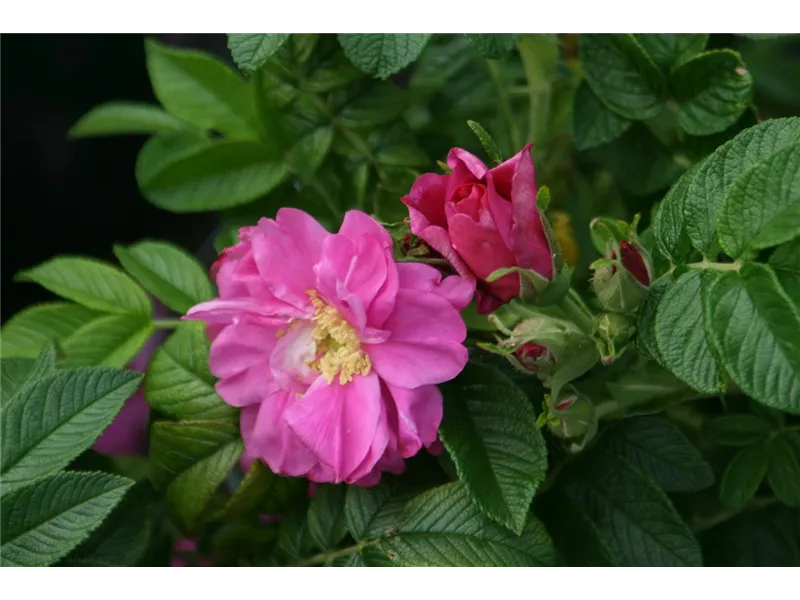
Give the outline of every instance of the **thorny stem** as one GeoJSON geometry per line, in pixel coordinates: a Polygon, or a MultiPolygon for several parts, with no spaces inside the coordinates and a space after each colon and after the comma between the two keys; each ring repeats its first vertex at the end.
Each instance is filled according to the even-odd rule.
{"type": "Polygon", "coordinates": [[[153,321],[153,325],[157,328],[164,328],[162,329],[174,328],[182,323],[182,319],[158,319],[153,321]]]}
{"type": "Polygon", "coordinates": [[[767,498],[755,498],[747,505],[744,508],[727,510],[721,512],[711,517],[698,520],[692,529],[695,534],[698,534],[715,527],[730,520],[739,515],[749,511],[765,508],[779,503],[776,497],[769,497],[767,498]]]}
{"type": "Polygon", "coordinates": [[[366,547],[377,544],[378,540],[374,540],[367,542],[362,542],[342,549],[323,552],[297,562],[292,566],[300,567],[320,565],[325,565],[339,558],[345,557],[360,552],[366,547]]]}
{"type": "Polygon", "coordinates": [[[512,113],[506,86],[501,73],[498,62],[493,60],[487,60],[488,68],[495,83],[497,89],[500,102],[500,109],[509,126],[511,144],[513,148],[520,148],[522,143],[519,129],[515,121],[512,113]]]}

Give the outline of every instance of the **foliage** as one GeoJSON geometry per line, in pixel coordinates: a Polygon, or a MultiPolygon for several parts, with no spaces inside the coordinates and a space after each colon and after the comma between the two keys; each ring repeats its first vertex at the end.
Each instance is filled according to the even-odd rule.
{"type": "Polygon", "coordinates": [[[442,453],[413,456],[403,475],[387,475],[374,487],[321,484],[310,498],[306,481],[274,474],[260,461],[244,465],[239,410],[222,401],[209,366],[209,343],[202,325],[155,315],[151,295],[178,317],[216,294],[206,266],[168,241],[148,240],[113,248],[120,265],[63,255],[19,273],[18,281],[41,285],[60,299],[24,309],[2,326],[2,518],[0,554],[3,566],[167,564],[172,541],[188,536],[219,565],[442,566],[633,566],[800,565],[800,121],[795,100],[766,56],[783,42],[687,34],[540,35],[484,34],[228,34],[231,60],[146,40],[146,67],[158,105],[114,100],[90,110],[69,132],[73,138],[127,134],[148,135],[132,168],[144,200],[174,213],[214,211],[223,226],[217,249],[234,245],[238,229],[287,206],[302,208],[333,229],[353,207],[370,213],[392,232],[399,261],[415,260],[403,197],[424,171],[448,172],[447,150],[465,147],[494,167],[532,142],[540,207],[551,221],[569,267],[547,293],[506,304],[488,318],[466,309],[470,363],[458,377],[443,385],[442,453]],[[90,448],[140,385],[151,411],[147,459],[102,458],[90,448]],[[532,323],[556,360],[552,370],[531,372],[507,344],[532,323]],[[169,334],[141,372],[127,368],[156,331],[169,334]],[[783,118],[765,118],[756,108],[761,99],[796,106],[783,118]],[[645,261],[647,282],[636,281],[628,250],[645,261]]]}

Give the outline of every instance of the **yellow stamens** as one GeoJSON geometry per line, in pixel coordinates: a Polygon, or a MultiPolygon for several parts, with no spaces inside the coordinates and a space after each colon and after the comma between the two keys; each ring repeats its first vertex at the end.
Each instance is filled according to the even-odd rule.
{"type": "Polygon", "coordinates": [[[306,292],[316,311],[312,319],[317,323],[311,335],[317,344],[317,357],[310,365],[313,369],[321,374],[328,383],[332,382],[338,373],[340,384],[350,383],[357,374],[368,375],[372,367],[370,359],[361,349],[358,334],[353,328],[339,313],[336,309],[326,304],[319,296],[316,290],[309,290],[306,292]]]}

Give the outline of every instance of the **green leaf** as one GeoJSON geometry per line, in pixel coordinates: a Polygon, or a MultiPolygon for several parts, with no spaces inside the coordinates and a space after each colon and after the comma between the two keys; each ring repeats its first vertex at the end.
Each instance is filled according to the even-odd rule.
{"type": "Polygon", "coordinates": [[[508,54],[515,48],[515,34],[494,34],[468,33],[464,34],[471,44],[484,58],[493,59],[499,59],[508,54]]]}
{"type": "Polygon", "coordinates": [[[731,508],[737,509],[745,506],[753,497],[760,485],[767,471],[768,458],[767,446],[763,441],[740,450],[729,464],[722,478],[720,490],[720,498],[723,503],[731,508]]]}
{"type": "Polygon", "coordinates": [[[612,141],[620,137],[629,129],[633,122],[619,115],[607,107],[592,90],[588,84],[582,81],[575,93],[573,116],[573,136],[575,147],[579,150],[584,150],[596,147],[612,141]]]}
{"type": "Polygon", "coordinates": [[[712,341],[729,375],[746,394],[765,405],[791,413],[800,413],[800,316],[768,266],[745,262],[738,273],[729,271],[705,291],[706,309],[710,316],[710,329],[712,341]]]}
{"type": "Polygon", "coordinates": [[[636,317],[636,345],[642,354],[663,364],[660,351],[658,348],[655,328],[657,309],[666,292],[672,287],[673,281],[671,277],[663,277],[655,282],[648,290],[648,294],[638,309],[636,317]]]}
{"type": "Polygon", "coordinates": [[[2,526],[0,530],[0,564],[5,567],[14,566],[47,566],[53,564],[68,553],[98,527],[134,482],[123,478],[103,473],[64,472],[37,482],[25,488],[3,496],[2,501],[2,526]]]}
{"type": "Polygon", "coordinates": [[[671,83],[678,105],[677,120],[682,129],[691,135],[708,135],[722,131],[735,123],[751,103],[753,95],[753,79],[745,67],[740,55],[732,50],[720,49],[703,53],[684,63],[674,71],[671,77],[671,83]]]}
{"type": "Polygon", "coordinates": [[[677,263],[684,263],[689,257],[682,241],[687,235],[693,245],[712,260],[716,260],[717,249],[716,242],[717,214],[729,187],[735,178],[782,148],[795,144],[800,134],[800,118],[771,119],[745,130],[719,148],[705,160],[686,173],[662,202],[656,222],[656,231],[660,248],[677,263]]]}
{"type": "Polygon", "coordinates": [[[151,427],[150,456],[153,482],[159,490],[165,490],[167,506],[186,532],[193,532],[197,526],[209,501],[237,463],[242,452],[242,443],[238,424],[225,421],[184,421],[178,422],[158,421],[151,427]]]}
{"type": "Polygon", "coordinates": [[[667,72],[672,68],[680,65],[703,51],[709,38],[709,34],[637,34],[634,36],[650,57],[663,71],[667,72]]]}
{"type": "Polygon", "coordinates": [[[3,357],[13,356],[34,358],[49,341],[59,341],[67,337],[82,326],[98,316],[97,312],[80,305],[63,302],[53,302],[31,306],[16,314],[4,324],[0,333],[3,357]]]}
{"type": "Polygon", "coordinates": [[[632,34],[580,35],[580,58],[589,86],[607,107],[623,117],[635,120],[645,120],[656,116],[663,110],[664,79],[656,66],[632,34]]]}
{"type": "Polygon", "coordinates": [[[57,356],[56,349],[52,344],[47,344],[36,359],[24,358],[5,358],[0,361],[0,375],[2,379],[2,385],[0,385],[0,393],[2,397],[2,404],[0,408],[4,409],[26,386],[55,373],[57,356]]]}
{"type": "Polygon", "coordinates": [[[338,34],[338,38],[346,56],[354,64],[365,73],[385,79],[401,70],[417,58],[422,51],[431,34],[338,34]]]}
{"type": "Polygon", "coordinates": [[[120,314],[134,313],[148,316],[152,315],[152,305],[144,292],[131,278],[115,267],[92,259],[77,257],[56,257],[37,266],[19,273],[15,279],[35,282],[57,295],[98,311],[120,314]]]}
{"type": "Polygon", "coordinates": [[[495,141],[482,125],[474,121],[468,120],[467,124],[478,138],[484,150],[492,161],[499,165],[502,161],[502,158],[500,150],[495,141]]]}
{"type": "Polygon", "coordinates": [[[69,131],[69,137],[78,138],[125,134],[163,134],[177,132],[187,129],[190,125],[157,106],[143,103],[114,101],[103,104],[93,108],[78,121],[69,131]]]}
{"type": "Polygon", "coordinates": [[[421,494],[407,505],[403,520],[396,533],[378,541],[376,545],[365,548],[362,555],[368,566],[553,566],[554,553],[551,541],[541,523],[534,519],[530,520],[521,535],[516,535],[487,519],[472,502],[466,490],[458,483],[450,483],[421,494]]]}
{"type": "Polygon", "coordinates": [[[581,567],[579,566],[603,567],[616,566],[611,551],[599,530],[586,513],[561,493],[551,491],[536,501],[536,513],[547,524],[547,528],[559,553],[568,566],[581,567]]]}
{"type": "Polygon", "coordinates": [[[394,531],[399,524],[406,504],[413,496],[413,492],[403,488],[395,481],[390,482],[384,481],[375,487],[348,486],[344,510],[348,529],[355,540],[362,540],[389,535],[394,531]]]}
{"type": "Polygon", "coordinates": [[[137,180],[145,198],[158,207],[176,213],[209,211],[223,209],[248,203],[268,193],[284,181],[287,174],[286,166],[275,158],[273,149],[261,143],[245,141],[223,141],[190,147],[175,154],[174,159],[156,166],[147,154],[161,152],[147,149],[149,144],[159,138],[155,138],[145,145],[137,163],[137,180]]]}
{"type": "Polygon", "coordinates": [[[331,147],[334,137],[334,129],[329,126],[322,126],[311,131],[294,144],[288,154],[287,160],[293,172],[304,178],[310,178],[323,162],[331,147]]]}
{"type": "Polygon", "coordinates": [[[720,245],[729,256],[736,258],[789,241],[800,235],[800,142],[775,152],[733,181],[727,192],[720,208],[718,230],[720,245]]]}
{"type": "Polygon", "coordinates": [[[65,566],[136,566],[147,550],[150,543],[156,518],[157,498],[150,483],[145,480],[135,484],[97,530],[95,531],[67,557],[65,566]]]}
{"type": "Polygon", "coordinates": [[[782,503],[795,508],[800,507],[800,465],[798,458],[800,451],[791,441],[788,434],[781,434],[770,440],[767,446],[768,461],[767,472],[767,479],[775,495],[782,503]]]}
{"type": "Polygon", "coordinates": [[[346,488],[344,485],[335,485],[326,484],[319,486],[311,501],[308,511],[307,524],[310,536],[318,547],[323,550],[333,548],[343,539],[347,532],[344,509],[346,488]]]}
{"type": "Polygon", "coordinates": [[[266,63],[269,58],[286,42],[290,34],[282,33],[264,33],[250,34],[249,33],[228,34],[228,44],[233,60],[242,71],[249,74],[257,70],[266,63]]]}
{"type": "Polygon", "coordinates": [[[170,308],[180,314],[186,313],[192,306],[211,299],[214,293],[204,267],[192,256],[183,250],[169,243],[152,241],[142,241],[126,248],[118,245],[114,246],[114,253],[124,268],[152,294],[170,308]]]}
{"type": "Polygon", "coordinates": [[[707,530],[702,537],[703,549],[706,566],[713,567],[796,567],[800,566],[800,512],[783,506],[773,506],[759,510],[748,510],[716,527],[707,530]]]}
{"type": "Polygon", "coordinates": [[[148,367],[144,388],[145,397],[150,405],[155,409],[178,419],[194,420],[205,419],[235,419],[239,411],[235,408],[226,404],[216,393],[214,388],[215,378],[211,375],[208,365],[210,345],[205,333],[205,324],[198,322],[186,322],[180,324],[177,329],[156,352],[148,367]]]}
{"type": "Polygon", "coordinates": [[[137,315],[104,315],[91,321],[74,332],[61,343],[65,356],[62,365],[67,368],[83,366],[93,366],[124,367],[134,358],[154,332],[154,327],[150,318],[137,315]]]}
{"type": "Polygon", "coordinates": [[[547,453],[543,437],[536,425],[536,416],[527,397],[515,384],[493,368],[469,363],[465,370],[453,381],[441,386],[445,399],[444,416],[440,429],[440,436],[456,466],[459,478],[483,511],[501,524],[519,533],[524,527],[532,499],[547,470],[547,453]]]}
{"type": "Polygon", "coordinates": [[[254,95],[247,83],[225,64],[208,54],[197,51],[170,48],[149,38],[145,44],[147,67],[154,93],[165,109],[177,117],[204,128],[217,130],[232,138],[243,139],[257,139],[258,135],[254,125],[255,119],[255,108],[254,95]]]}
{"type": "Polygon", "coordinates": [[[714,477],[711,467],[703,458],[700,453],[678,429],[663,417],[653,416],[644,416],[620,421],[603,437],[603,443],[656,483],[666,492],[696,492],[707,488],[714,483],[714,477]]]}
{"type": "Polygon", "coordinates": [[[666,291],[657,308],[655,324],[656,338],[662,365],[688,385],[701,392],[712,393],[723,391],[724,374],[718,365],[706,332],[707,316],[704,312],[704,307],[701,292],[709,287],[718,275],[708,270],[704,271],[690,270],[680,276],[673,285],[666,291]]]}
{"type": "Polygon", "coordinates": [[[614,176],[619,186],[629,194],[637,196],[646,196],[667,188],[680,176],[681,169],[674,160],[672,154],[643,123],[634,123],[623,135],[598,152],[600,159],[614,176]]]}
{"type": "Polygon", "coordinates": [[[660,252],[674,263],[681,264],[688,262],[693,252],[692,241],[689,237],[686,227],[686,221],[684,215],[684,206],[690,184],[703,163],[694,166],[681,177],[671,188],[660,205],[655,217],[653,226],[657,247],[660,252]]]}
{"type": "Polygon", "coordinates": [[[312,542],[308,530],[306,515],[306,511],[295,508],[282,516],[278,533],[278,547],[281,552],[291,558],[300,558],[306,555],[311,548],[312,542]]]}
{"type": "Polygon", "coordinates": [[[307,496],[308,484],[305,479],[281,477],[276,475],[259,460],[255,460],[235,492],[219,515],[221,517],[238,517],[250,514],[256,510],[269,514],[282,514],[291,508],[299,499],[303,499],[307,496]]]}
{"type": "Polygon", "coordinates": [[[4,494],[60,470],[93,443],[111,422],[126,400],[135,390],[141,378],[138,374],[111,368],[82,368],[68,371],[60,371],[23,388],[11,404],[3,406],[1,428],[2,434],[2,454],[0,470],[4,494]]]}
{"type": "Polygon", "coordinates": [[[797,309],[800,310],[800,237],[790,242],[786,243],[775,249],[770,258],[769,263],[784,290],[797,309]]]}
{"type": "Polygon", "coordinates": [[[746,414],[738,414],[719,417],[705,422],[703,429],[704,434],[715,443],[728,446],[747,446],[765,439],[771,432],[772,428],[770,424],[757,416],[746,414]]]}
{"type": "Polygon", "coordinates": [[[652,482],[644,477],[625,460],[607,452],[598,452],[586,456],[562,475],[565,494],[589,515],[611,550],[617,566],[701,566],[702,558],[698,544],[688,527],[681,519],[665,494],[652,482]]]}
{"type": "Polygon", "coordinates": [[[354,129],[370,129],[398,118],[408,106],[409,95],[402,88],[390,83],[379,83],[375,82],[367,87],[360,93],[348,99],[338,115],[337,122],[342,126],[354,129]]]}

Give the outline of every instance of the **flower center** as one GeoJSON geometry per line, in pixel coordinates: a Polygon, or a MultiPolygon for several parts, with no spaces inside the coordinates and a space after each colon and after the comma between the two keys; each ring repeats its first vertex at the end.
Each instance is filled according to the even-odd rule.
{"type": "Polygon", "coordinates": [[[316,290],[310,290],[306,292],[316,312],[312,318],[315,324],[312,336],[316,343],[317,352],[316,357],[310,364],[311,368],[320,373],[329,384],[339,375],[339,383],[343,385],[352,381],[355,375],[366,375],[370,373],[372,365],[370,359],[361,349],[360,340],[356,331],[339,313],[336,309],[326,304],[319,296],[316,290]]]}

